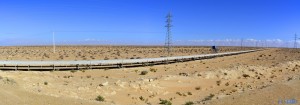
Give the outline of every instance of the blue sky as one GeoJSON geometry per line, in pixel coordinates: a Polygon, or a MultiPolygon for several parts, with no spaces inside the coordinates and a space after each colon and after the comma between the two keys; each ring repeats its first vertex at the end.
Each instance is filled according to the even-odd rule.
{"type": "Polygon", "coordinates": [[[300,30],[300,0],[0,0],[0,45],[7,45],[48,44],[52,42],[52,31],[55,31],[55,38],[57,42],[62,44],[75,43],[91,44],[95,43],[102,44],[118,43],[131,44],[154,44],[158,45],[163,44],[166,32],[165,25],[165,17],[170,10],[173,15],[173,26],[172,31],[174,43],[181,44],[189,43],[190,44],[197,44],[197,42],[205,43],[205,41],[216,40],[226,41],[231,40],[237,40],[242,38],[246,40],[283,41],[289,41],[293,40],[293,35],[300,30]]]}

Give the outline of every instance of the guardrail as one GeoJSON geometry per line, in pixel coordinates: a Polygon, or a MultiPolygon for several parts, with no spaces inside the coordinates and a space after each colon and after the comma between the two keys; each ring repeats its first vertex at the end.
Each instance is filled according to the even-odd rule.
{"type": "Polygon", "coordinates": [[[258,51],[260,50],[246,50],[248,51],[228,52],[224,53],[208,54],[201,55],[185,56],[170,57],[154,58],[134,59],[128,59],[108,60],[94,60],[74,61],[0,61],[0,70],[25,70],[32,71],[55,70],[69,70],[90,69],[104,69],[115,68],[130,67],[145,66],[163,64],[188,61],[195,60],[205,59],[217,57],[234,55],[252,52],[258,51]]]}

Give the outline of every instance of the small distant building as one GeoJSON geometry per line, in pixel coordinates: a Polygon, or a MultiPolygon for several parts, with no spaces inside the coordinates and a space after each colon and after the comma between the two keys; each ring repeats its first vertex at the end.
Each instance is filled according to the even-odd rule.
{"type": "Polygon", "coordinates": [[[217,46],[212,46],[212,53],[218,53],[218,49],[217,46]]]}

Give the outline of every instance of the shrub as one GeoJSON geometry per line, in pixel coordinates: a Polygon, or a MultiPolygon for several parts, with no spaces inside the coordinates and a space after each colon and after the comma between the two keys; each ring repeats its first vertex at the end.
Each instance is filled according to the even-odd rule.
{"type": "Polygon", "coordinates": [[[186,73],[179,73],[180,76],[190,76],[186,73]]]}
{"type": "Polygon", "coordinates": [[[243,74],[242,76],[245,78],[250,77],[248,74],[243,74]]]}
{"type": "Polygon", "coordinates": [[[192,93],[190,92],[186,93],[189,95],[192,95],[192,93]]]}
{"type": "Polygon", "coordinates": [[[182,93],[178,92],[175,93],[179,95],[182,96],[182,93]]]}
{"type": "Polygon", "coordinates": [[[69,72],[73,73],[78,72],[76,70],[72,70],[69,72]]]}
{"type": "Polygon", "coordinates": [[[85,71],[86,70],[82,70],[80,71],[84,73],[85,71]]]}
{"type": "Polygon", "coordinates": [[[141,97],[140,95],[139,99],[142,101],[144,101],[145,100],[142,95],[141,97]]]}
{"type": "Polygon", "coordinates": [[[207,101],[212,99],[215,95],[214,94],[210,94],[210,95],[206,97],[201,101],[207,101]]]}
{"type": "Polygon", "coordinates": [[[218,84],[216,85],[220,86],[221,82],[220,80],[215,82],[218,84]]]}
{"type": "Polygon", "coordinates": [[[168,105],[172,105],[172,103],[170,101],[166,100],[159,100],[162,101],[158,104],[168,105]]]}
{"type": "Polygon", "coordinates": [[[85,77],[90,78],[91,78],[91,75],[89,75],[85,77]]]}
{"type": "Polygon", "coordinates": [[[229,82],[228,81],[225,85],[225,86],[229,86],[229,82]]]}
{"type": "Polygon", "coordinates": [[[133,70],[137,73],[139,71],[137,70],[133,70]]]}
{"type": "Polygon", "coordinates": [[[288,77],[287,81],[289,81],[293,79],[292,77],[288,77]]]}
{"type": "Polygon", "coordinates": [[[175,93],[181,96],[186,96],[186,94],[178,92],[175,93]]]}
{"type": "Polygon", "coordinates": [[[191,101],[189,101],[184,104],[185,105],[193,105],[195,103],[191,101]]]}
{"type": "Polygon", "coordinates": [[[196,89],[194,90],[200,90],[202,88],[199,86],[194,88],[196,89]]]}
{"type": "Polygon", "coordinates": [[[142,71],[140,75],[144,75],[148,74],[148,71],[142,71]]]}
{"type": "Polygon", "coordinates": [[[103,102],[105,100],[104,97],[103,97],[99,95],[98,95],[96,99],[94,100],[103,102]]]}
{"type": "Polygon", "coordinates": [[[153,72],[157,72],[157,69],[153,68],[150,68],[150,71],[153,72]]]}
{"type": "Polygon", "coordinates": [[[44,85],[48,85],[48,82],[44,82],[44,85]]]}

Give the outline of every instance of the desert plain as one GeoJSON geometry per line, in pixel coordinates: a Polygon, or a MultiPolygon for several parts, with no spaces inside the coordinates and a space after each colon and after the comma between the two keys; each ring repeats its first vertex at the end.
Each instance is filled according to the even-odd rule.
{"type": "MultiPolygon", "coordinates": [[[[288,103],[293,104],[299,104],[300,96],[300,49],[276,48],[260,48],[220,47],[220,52],[230,52],[246,50],[261,49],[260,51],[237,55],[175,63],[131,68],[109,69],[74,70],[66,71],[0,71],[0,104],[3,105],[156,105],[160,104],[171,105],[204,105],[269,105],[284,104],[288,103]]],[[[164,47],[158,46],[57,46],[55,54],[51,46],[32,46],[30,47],[0,47],[0,60],[67,60],[89,60],[132,59],[153,58],[165,56],[164,47]]],[[[179,56],[205,54],[211,53],[210,47],[197,47],[180,46],[172,48],[172,56],[179,56]]]]}

